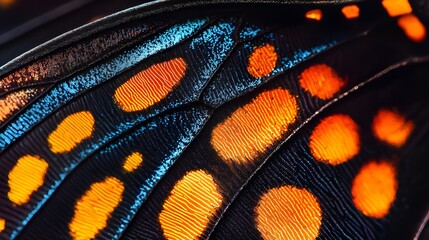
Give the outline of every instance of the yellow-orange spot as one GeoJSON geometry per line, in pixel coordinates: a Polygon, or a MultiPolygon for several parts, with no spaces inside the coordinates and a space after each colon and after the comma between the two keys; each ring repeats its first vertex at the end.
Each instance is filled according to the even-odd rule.
{"type": "Polygon", "coordinates": [[[249,74],[256,78],[264,77],[270,74],[274,69],[277,63],[278,56],[275,49],[273,45],[267,43],[265,45],[255,48],[250,56],[248,60],[248,67],[247,67],[249,74]]]}
{"type": "Polygon", "coordinates": [[[358,6],[356,5],[347,5],[349,6],[344,6],[341,11],[342,11],[343,15],[348,19],[358,18],[360,13],[360,10],[358,6]]]}
{"type": "Polygon", "coordinates": [[[5,228],[6,223],[5,219],[0,218],[0,234],[5,228]]]}
{"type": "Polygon", "coordinates": [[[140,72],[118,87],[114,94],[114,98],[119,107],[126,112],[131,112],[144,110],[157,103],[166,97],[180,81],[183,77],[187,68],[187,64],[183,58],[176,58],[168,61],[156,64],[140,72]]]}
{"type": "Polygon", "coordinates": [[[319,9],[313,9],[315,10],[311,10],[307,12],[306,11],[305,17],[308,19],[320,21],[322,19],[323,15],[321,10],[319,9]]]}
{"type": "Polygon", "coordinates": [[[371,161],[362,167],[353,181],[351,190],[355,206],[364,214],[370,217],[381,218],[387,215],[392,204],[395,199],[397,188],[396,171],[394,166],[388,162],[382,161],[381,162],[371,161]]]}
{"type": "Polygon", "coordinates": [[[94,125],[95,121],[93,115],[88,111],[82,111],[70,115],[65,118],[49,136],[48,139],[49,146],[52,152],[57,153],[63,153],[71,151],[75,147],[84,140],[90,137],[94,129],[94,125]]]}
{"type": "Polygon", "coordinates": [[[0,7],[8,7],[15,3],[15,0],[0,0],[0,7]]]}
{"type": "Polygon", "coordinates": [[[219,192],[216,184],[211,176],[202,170],[197,170],[188,173],[180,180],[175,185],[170,195],[164,203],[163,208],[159,216],[159,221],[165,237],[167,239],[197,239],[206,228],[210,221],[210,219],[216,212],[222,201],[222,196],[219,192]]]}
{"type": "Polygon", "coordinates": [[[0,124],[4,122],[9,117],[14,113],[16,112],[28,103],[30,99],[36,95],[39,91],[35,89],[25,89],[18,91],[7,95],[0,99],[0,124]]]}
{"type": "Polygon", "coordinates": [[[256,158],[258,154],[262,154],[268,148],[276,141],[280,139],[297,117],[298,108],[296,100],[287,90],[280,88],[263,92],[256,97],[252,102],[244,106],[233,112],[231,116],[214,128],[211,138],[211,144],[221,158],[229,162],[233,162],[243,164],[256,158]]]}
{"type": "Polygon", "coordinates": [[[75,206],[74,216],[69,224],[70,233],[73,239],[83,240],[86,239],[93,239],[97,234],[101,230],[105,227],[110,216],[122,199],[122,195],[125,187],[121,181],[113,177],[107,177],[104,181],[93,183],[83,196],[78,200],[75,206]]]}
{"type": "Polygon", "coordinates": [[[412,14],[407,14],[409,15],[402,16],[398,18],[398,25],[403,31],[409,39],[415,42],[422,42],[426,37],[427,32],[425,27],[421,22],[416,16],[412,14]]]}
{"type": "Polygon", "coordinates": [[[347,161],[353,157],[359,152],[360,146],[360,140],[358,126],[349,116],[341,114],[337,114],[325,118],[316,126],[311,135],[309,144],[311,153],[316,160],[335,165],[340,164],[347,161]]]}
{"type": "Polygon", "coordinates": [[[28,202],[32,193],[36,191],[42,186],[44,182],[44,178],[48,168],[48,163],[40,157],[35,155],[26,155],[20,158],[19,158],[16,164],[9,173],[8,178],[8,183],[10,189],[8,193],[8,197],[10,201],[17,205],[22,205],[28,202]]]}
{"type": "Polygon", "coordinates": [[[135,152],[133,153],[127,157],[124,163],[123,168],[126,172],[131,172],[138,168],[142,164],[143,160],[143,158],[142,154],[138,152],[135,152]]]}
{"type": "Polygon", "coordinates": [[[403,116],[394,111],[385,109],[381,109],[374,118],[372,125],[372,129],[374,134],[378,139],[391,145],[397,147],[401,147],[405,143],[414,127],[414,125],[411,121],[407,121],[403,116]]]}
{"type": "Polygon", "coordinates": [[[293,240],[298,239],[315,239],[319,234],[322,218],[322,212],[316,197],[307,190],[298,188],[293,186],[284,186],[271,189],[261,197],[256,208],[256,219],[257,227],[264,240],[279,239],[289,239],[293,240]]]}
{"type": "Polygon", "coordinates": [[[301,73],[300,78],[300,83],[301,87],[307,91],[313,96],[317,97],[321,99],[326,100],[333,97],[341,88],[344,85],[345,81],[340,77],[337,74],[331,67],[325,64],[318,64],[310,67],[306,69],[301,73]]]}
{"type": "Polygon", "coordinates": [[[412,12],[412,8],[408,0],[382,0],[382,4],[385,9],[389,15],[389,16],[394,17],[410,13],[412,12]]]}

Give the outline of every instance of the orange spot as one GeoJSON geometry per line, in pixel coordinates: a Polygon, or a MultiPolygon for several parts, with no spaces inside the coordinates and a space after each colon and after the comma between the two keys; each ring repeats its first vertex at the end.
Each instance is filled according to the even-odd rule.
{"type": "Polygon", "coordinates": [[[360,13],[360,10],[358,6],[356,5],[347,5],[349,6],[344,6],[341,11],[342,11],[343,15],[348,19],[358,18],[360,13]]]}
{"type": "Polygon", "coordinates": [[[292,186],[282,186],[282,187],[270,189],[269,191],[262,196],[256,208],[256,221],[258,229],[265,240],[278,239],[315,239],[319,234],[322,218],[322,213],[317,198],[308,191],[304,189],[297,188],[292,186]]]}
{"type": "Polygon", "coordinates": [[[407,121],[405,118],[394,111],[383,109],[381,109],[374,118],[372,125],[372,129],[374,134],[378,139],[391,145],[397,147],[401,147],[405,143],[414,127],[414,125],[411,121],[407,121]]]}
{"type": "Polygon", "coordinates": [[[416,16],[412,14],[407,14],[409,15],[402,16],[398,18],[398,25],[403,31],[409,39],[415,42],[422,42],[426,37],[426,28],[416,16]]]}
{"type": "Polygon", "coordinates": [[[82,111],[70,115],[65,118],[49,136],[48,139],[49,146],[52,152],[57,153],[63,153],[71,151],[75,147],[84,140],[90,137],[94,129],[94,125],[95,121],[92,115],[89,111],[82,111]]]}
{"type": "Polygon", "coordinates": [[[8,7],[14,4],[15,2],[15,0],[0,0],[0,8],[3,7],[8,7]]]}
{"type": "Polygon", "coordinates": [[[124,171],[129,172],[131,172],[138,168],[142,164],[143,160],[143,158],[142,154],[138,152],[135,152],[133,153],[127,157],[123,166],[124,171]]]}
{"type": "Polygon", "coordinates": [[[183,58],[176,58],[168,61],[156,64],[140,72],[118,87],[114,95],[115,100],[121,109],[127,112],[141,111],[146,109],[165,98],[182,79],[188,66],[183,58]]]}
{"type": "Polygon", "coordinates": [[[264,77],[270,74],[274,69],[276,65],[278,57],[274,47],[270,44],[267,43],[266,45],[255,48],[249,58],[248,63],[248,68],[247,66],[248,71],[253,77],[258,78],[264,77]]]}
{"type": "Polygon", "coordinates": [[[300,83],[301,87],[307,91],[312,95],[324,100],[331,98],[339,91],[344,84],[345,81],[337,75],[335,71],[329,66],[325,64],[318,64],[310,67],[306,69],[301,73],[300,78],[300,83]]]}
{"type": "Polygon", "coordinates": [[[42,186],[44,182],[44,178],[48,168],[48,163],[44,160],[38,156],[26,155],[18,159],[17,163],[9,173],[8,178],[8,182],[10,190],[8,193],[8,197],[10,201],[17,205],[22,205],[28,202],[32,193],[36,191],[42,186]]]}
{"type": "Polygon", "coordinates": [[[370,217],[381,218],[387,215],[392,204],[395,199],[397,188],[396,172],[393,165],[384,161],[380,162],[372,161],[362,167],[352,183],[352,190],[353,201],[356,207],[364,214],[370,217]]]}
{"type": "Polygon", "coordinates": [[[307,12],[306,11],[305,17],[308,19],[320,21],[322,19],[323,15],[321,10],[319,9],[314,9],[316,10],[311,10],[307,12]]]}
{"type": "Polygon", "coordinates": [[[394,17],[410,13],[412,12],[412,8],[408,0],[382,0],[382,4],[385,9],[389,15],[389,16],[394,17]]]}
{"type": "Polygon", "coordinates": [[[349,116],[341,114],[337,114],[325,118],[318,124],[311,134],[309,146],[310,146],[311,153],[316,160],[335,165],[340,164],[347,161],[353,157],[359,152],[360,146],[360,140],[358,126],[349,116]]]}
{"type": "Polygon", "coordinates": [[[34,97],[40,90],[33,89],[29,88],[31,89],[25,89],[15,92],[9,94],[0,99],[0,124],[7,120],[7,118],[11,116],[12,114],[16,112],[28,103],[30,99],[34,97]]]}
{"type": "Polygon", "coordinates": [[[214,128],[211,139],[211,144],[217,152],[220,157],[228,161],[243,164],[250,160],[252,160],[262,153],[276,141],[280,139],[284,133],[288,130],[289,125],[293,123],[297,117],[298,107],[295,97],[286,90],[280,88],[263,92],[256,97],[252,102],[238,109],[228,118],[214,128]]]}
{"type": "Polygon", "coordinates": [[[0,218],[0,234],[5,228],[6,223],[5,219],[0,218]]]}
{"type": "Polygon", "coordinates": [[[70,233],[73,239],[94,239],[97,233],[105,227],[110,216],[122,199],[122,196],[124,189],[123,183],[119,180],[113,177],[107,177],[104,181],[98,182],[91,185],[89,190],[76,202],[74,215],[69,225],[70,233]]]}
{"type": "Polygon", "coordinates": [[[222,196],[217,189],[217,186],[210,175],[202,170],[197,170],[188,173],[179,181],[175,185],[170,195],[163,205],[163,209],[159,215],[159,219],[164,235],[166,239],[196,239],[201,235],[208,225],[212,216],[216,213],[217,209],[222,204],[222,196]]]}

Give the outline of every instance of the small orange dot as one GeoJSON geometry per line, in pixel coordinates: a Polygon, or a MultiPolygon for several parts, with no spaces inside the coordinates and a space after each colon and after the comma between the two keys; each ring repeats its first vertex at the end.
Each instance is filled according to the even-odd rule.
{"type": "Polygon", "coordinates": [[[357,18],[359,17],[360,11],[359,7],[356,5],[347,5],[349,6],[344,6],[341,11],[342,11],[343,15],[348,19],[352,19],[357,18]]]}
{"type": "Polygon", "coordinates": [[[380,140],[389,144],[396,147],[401,147],[405,143],[414,127],[414,125],[411,121],[407,121],[404,117],[397,113],[397,112],[385,109],[381,109],[374,118],[372,125],[372,129],[375,136],[380,140]]]}
{"type": "Polygon", "coordinates": [[[360,146],[360,140],[358,126],[348,115],[340,114],[336,114],[323,119],[314,129],[310,137],[310,146],[311,154],[319,161],[334,165],[340,164],[349,160],[359,152],[360,146]]]}
{"type": "Polygon", "coordinates": [[[0,218],[0,234],[5,228],[6,223],[5,219],[0,218]]]}
{"type": "Polygon", "coordinates": [[[415,42],[421,42],[425,40],[427,32],[425,27],[421,22],[416,16],[412,14],[407,14],[409,15],[405,15],[398,18],[398,25],[403,31],[409,39],[415,42]]]}
{"type": "Polygon", "coordinates": [[[254,49],[248,60],[248,65],[247,69],[250,75],[256,78],[264,77],[270,74],[274,69],[276,65],[278,57],[274,47],[270,44],[266,44],[258,47],[254,49]]]}
{"type": "Polygon", "coordinates": [[[320,21],[322,19],[323,15],[321,10],[319,9],[313,9],[315,10],[311,10],[307,12],[306,11],[305,17],[308,19],[320,21]]]}
{"type": "Polygon", "coordinates": [[[140,167],[143,161],[143,157],[141,153],[137,152],[135,152],[128,156],[127,156],[123,165],[123,170],[127,172],[131,172],[135,170],[139,167],[140,167]]]}
{"type": "Polygon", "coordinates": [[[344,84],[345,81],[337,75],[335,71],[329,66],[325,64],[318,64],[310,67],[306,69],[301,73],[299,82],[302,88],[309,92],[313,96],[315,96],[321,99],[326,100],[333,97],[341,88],[344,84]]]}
{"type": "Polygon", "coordinates": [[[377,218],[382,218],[387,215],[394,200],[395,200],[397,188],[396,171],[393,165],[385,161],[377,162],[373,160],[362,167],[353,181],[351,190],[354,204],[361,212],[367,216],[377,218]]]}
{"type": "Polygon", "coordinates": [[[382,4],[385,9],[389,15],[389,16],[394,17],[410,13],[412,12],[412,8],[408,0],[382,0],[382,4]]]}

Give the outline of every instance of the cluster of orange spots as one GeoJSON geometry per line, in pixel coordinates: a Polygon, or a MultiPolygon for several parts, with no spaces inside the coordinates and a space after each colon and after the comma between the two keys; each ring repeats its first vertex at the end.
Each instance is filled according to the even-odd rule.
{"type": "Polygon", "coordinates": [[[313,96],[317,97],[321,99],[326,100],[333,97],[341,88],[344,85],[345,81],[340,77],[337,74],[331,67],[325,64],[318,64],[310,67],[306,69],[301,73],[299,82],[301,87],[307,91],[313,96]]]}
{"type": "Polygon", "coordinates": [[[421,42],[426,39],[427,32],[425,27],[421,22],[415,15],[411,14],[407,14],[398,18],[398,25],[409,39],[415,42],[421,42]]]}
{"type": "Polygon", "coordinates": [[[316,197],[307,190],[298,188],[293,186],[284,186],[271,189],[261,197],[255,210],[257,215],[256,217],[257,227],[264,240],[279,239],[315,239],[319,234],[322,218],[322,212],[320,206],[316,197]]]}
{"type": "Polygon", "coordinates": [[[239,164],[243,164],[256,158],[258,154],[264,153],[266,149],[276,141],[280,139],[297,117],[298,107],[295,97],[290,94],[287,90],[280,88],[263,92],[256,97],[253,101],[233,112],[230,117],[215,127],[212,133],[211,140],[211,144],[221,158],[229,162],[234,162],[239,164]]]}
{"type": "Polygon", "coordinates": [[[159,216],[159,220],[165,239],[196,239],[201,235],[208,225],[211,217],[215,214],[222,201],[222,196],[219,192],[212,176],[202,170],[196,170],[188,173],[180,180],[175,185],[170,195],[164,203],[163,208],[159,216]]]}
{"type": "Polygon", "coordinates": [[[15,2],[15,0],[0,0],[0,8],[3,7],[7,7],[13,5],[15,2]]]}
{"type": "Polygon", "coordinates": [[[8,193],[8,197],[10,201],[17,205],[22,205],[28,202],[32,193],[38,190],[43,184],[45,175],[47,171],[48,167],[48,163],[43,159],[38,156],[34,155],[26,155],[20,158],[19,158],[16,164],[9,173],[8,178],[8,183],[10,190],[8,193]]]}
{"type": "Polygon", "coordinates": [[[128,80],[116,89],[114,96],[114,98],[119,107],[126,112],[131,112],[144,110],[165,98],[181,80],[184,77],[187,65],[184,59],[179,57],[174,59],[156,64],[140,72],[128,80]]]}
{"type": "Polygon", "coordinates": [[[385,9],[389,15],[389,16],[394,17],[402,15],[411,13],[412,12],[412,8],[408,0],[382,0],[382,4],[385,9]]]}
{"type": "Polygon", "coordinates": [[[71,151],[74,148],[80,143],[91,136],[94,129],[95,120],[92,114],[88,111],[81,111],[67,116],[64,120],[60,122],[56,129],[48,136],[48,140],[49,146],[52,152],[57,153],[63,153],[71,151]]]}
{"type": "Polygon", "coordinates": [[[352,19],[357,18],[359,17],[360,11],[359,7],[356,5],[347,5],[349,6],[344,6],[341,11],[342,11],[343,15],[348,19],[352,19]]]}
{"type": "Polygon", "coordinates": [[[11,93],[0,99],[0,124],[2,123],[15,112],[17,111],[29,102],[30,99],[36,95],[38,91],[35,89],[30,89],[25,89],[11,93]]]}
{"type": "Polygon", "coordinates": [[[374,118],[372,125],[372,129],[374,134],[378,139],[391,145],[395,147],[401,147],[405,143],[414,127],[413,122],[407,120],[401,115],[394,111],[385,109],[381,109],[374,118]]]}
{"type": "Polygon", "coordinates": [[[357,124],[347,115],[341,114],[337,114],[325,118],[314,129],[310,137],[310,147],[311,153],[316,160],[335,165],[340,164],[347,161],[353,157],[359,152],[360,146],[359,130],[357,124]]]}
{"type": "Polygon", "coordinates": [[[319,9],[313,9],[315,10],[310,10],[306,12],[305,17],[308,19],[320,21],[322,19],[323,15],[321,10],[319,9]]]}
{"type": "Polygon", "coordinates": [[[397,187],[396,172],[395,167],[391,164],[385,161],[378,162],[376,161],[371,161],[362,167],[352,183],[352,191],[353,201],[356,207],[364,214],[369,217],[382,218],[386,216],[389,212],[389,210],[396,196],[397,187]]]}
{"type": "Polygon", "coordinates": [[[5,219],[0,218],[0,234],[5,228],[6,223],[5,219]]]}
{"type": "Polygon", "coordinates": [[[274,46],[268,43],[258,47],[254,49],[248,60],[248,65],[247,69],[250,75],[256,78],[264,77],[270,74],[274,69],[277,63],[278,56],[274,46]]]}
{"type": "Polygon", "coordinates": [[[127,172],[131,172],[138,168],[142,164],[143,160],[143,158],[142,154],[138,152],[134,152],[126,158],[124,163],[123,166],[123,170],[127,172]]]}
{"type": "Polygon", "coordinates": [[[122,199],[122,195],[125,187],[121,181],[113,177],[107,177],[104,181],[93,183],[87,191],[78,201],[75,206],[74,216],[69,224],[70,233],[73,239],[93,239],[98,233],[101,230],[105,227],[110,216],[122,199]]]}

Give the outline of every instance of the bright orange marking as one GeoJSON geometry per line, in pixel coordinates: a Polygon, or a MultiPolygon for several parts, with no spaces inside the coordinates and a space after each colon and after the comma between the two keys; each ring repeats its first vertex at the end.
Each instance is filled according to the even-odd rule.
{"type": "Polygon", "coordinates": [[[385,9],[389,15],[389,16],[394,17],[402,15],[411,13],[412,12],[412,8],[408,0],[382,0],[382,4],[385,9]]]}
{"type": "Polygon", "coordinates": [[[381,109],[374,118],[372,125],[372,129],[375,136],[380,140],[389,144],[396,147],[401,147],[405,143],[414,127],[414,125],[411,121],[407,121],[404,117],[397,113],[397,112],[385,109],[381,109]]]}
{"type": "Polygon", "coordinates": [[[324,100],[331,98],[341,89],[345,82],[342,78],[338,76],[334,70],[329,66],[325,64],[318,64],[310,67],[306,69],[301,73],[300,78],[300,83],[301,87],[307,91],[312,95],[324,100]]]}
{"type": "Polygon", "coordinates": [[[313,9],[315,10],[311,10],[307,12],[306,11],[305,17],[308,19],[320,21],[322,19],[323,15],[322,11],[319,9],[313,9]]]}
{"type": "Polygon", "coordinates": [[[343,15],[348,19],[352,19],[357,18],[359,17],[360,11],[359,7],[356,5],[347,5],[349,6],[344,6],[341,11],[342,11],[343,15]]]}
{"type": "Polygon", "coordinates": [[[35,89],[25,89],[18,91],[7,95],[0,99],[0,124],[4,122],[9,117],[14,113],[16,112],[28,103],[30,99],[36,95],[39,91],[35,89]]]}
{"type": "Polygon", "coordinates": [[[214,128],[211,139],[211,144],[221,158],[227,161],[242,164],[254,159],[260,154],[264,153],[275,141],[279,140],[289,127],[296,119],[298,110],[296,99],[285,89],[280,88],[263,92],[256,97],[253,101],[233,112],[231,116],[214,128]]]}
{"type": "Polygon", "coordinates": [[[315,239],[319,234],[322,218],[322,212],[316,197],[309,192],[309,191],[292,186],[282,186],[282,187],[270,189],[269,191],[262,196],[256,208],[256,221],[258,229],[265,240],[278,239],[289,239],[293,240],[298,239],[315,239]]]}
{"type": "Polygon", "coordinates": [[[0,234],[5,228],[6,223],[5,219],[0,218],[0,234]]]}
{"type": "Polygon", "coordinates": [[[258,47],[254,49],[248,60],[248,65],[247,69],[250,75],[256,78],[260,78],[269,75],[274,69],[277,63],[278,56],[275,49],[273,45],[267,43],[267,44],[258,47]]]}
{"type": "Polygon", "coordinates": [[[14,4],[15,2],[15,0],[0,0],[0,8],[3,7],[8,7],[14,4]]]}
{"type": "Polygon", "coordinates": [[[94,129],[94,125],[95,121],[93,115],[88,111],[82,111],[70,115],[65,118],[49,136],[48,139],[49,146],[52,152],[57,153],[63,153],[71,151],[75,147],[84,140],[90,137],[94,129]]]}
{"type": "Polygon", "coordinates": [[[125,187],[121,181],[113,177],[107,177],[104,181],[93,183],[83,196],[76,202],[74,215],[69,225],[70,233],[73,239],[91,239],[95,238],[99,231],[105,227],[110,216],[122,199],[122,195],[125,187]]]}
{"type": "Polygon", "coordinates": [[[31,155],[26,155],[17,160],[16,164],[9,173],[8,178],[8,183],[10,189],[8,193],[8,197],[10,201],[17,205],[22,205],[28,202],[32,193],[36,191],[42,186],[44,182],[44,178],[48,168],[48,163],[40,157],[31,155]]]}
{"type": "Polygon", "coordinates": [[[219,192],[216,184],[211,176],[202,170],[197,170],[188,173],[180,180],[175,185],[170,195],[164,203],[163,208],[159,216],[159,221],[165,237],[167,239],[196,239],[201,235],[208,225],[212,216],[216,213],[217,209],[222,204],[222,196],[219,192]]]}
{"type": "Polygon", "coordinates": [[[156,64],[140,72],[118,87],[114,94],[114,98],[120,108],[126,112],[131,112],[144,110],[165,98],[181,80],[184,76],[187,66],[186,61],[182,58],[176,58],[168,61],[156,64]]]}
{"type": "Polygon", "coordinates": [[[143,158],[142,154],[138,152],[135,152],[133,153],[127,157],[123,166],[123,169],[127,172],[131,172],[138,168],[142,164],[143,160],[143,158]]]}
{"type": "Polygon", "coordinates": [[[372,161],[362,167],[353,181],[351,190],[355,206],[364,214],[369,217],[382,218],[388,214],[391,206],[395,199],[397,188],[396,171],[393,165],[384,161],[380,162],[372,161]]]}
{"type": "Polygon", "coordinates": [[[426,37],[427,32],[425,27],[421,22],[416,16],[412,14],[407,14],[409,15],[402,16],[398,18],[398,26],[401,28],[408,38],[415,42],[422,42],[426,37]]]}
{"type": "Polygon", "coordinates": [[[340,164],[347,161],[353,157],[359,152],[360,146],[359,130],[357,124],[349,116],[341,114],[337,114],[325,118],[318,124],[311,134],[309,146],[310,146],[311,153],[316,160],[335,165],[340,164]]]}

